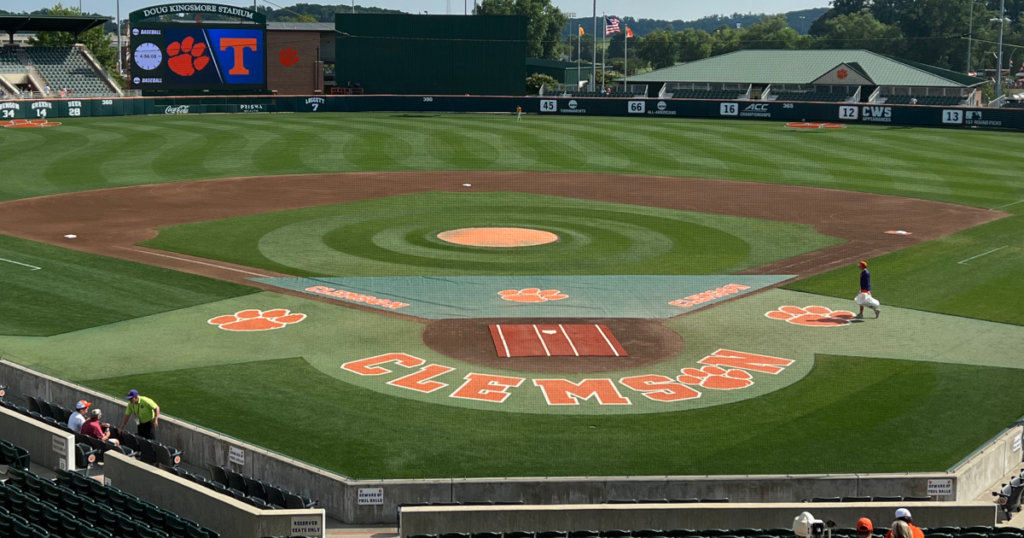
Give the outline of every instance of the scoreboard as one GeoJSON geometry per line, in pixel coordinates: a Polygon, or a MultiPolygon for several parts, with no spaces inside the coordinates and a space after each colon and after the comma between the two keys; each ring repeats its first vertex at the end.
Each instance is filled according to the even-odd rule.
{"type": "Polygon", "coordinates": [[[190,24],[155,22],[140,22],[133,25],[131,32],[131,70],[129,80],[131,89],[150,90],[227,90],[266,90],[266,28],[232,24],[190,24]]]}

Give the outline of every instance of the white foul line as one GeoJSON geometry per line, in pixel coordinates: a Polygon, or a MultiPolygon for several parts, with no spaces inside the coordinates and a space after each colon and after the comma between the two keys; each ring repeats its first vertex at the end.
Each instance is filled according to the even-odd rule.
{"type": "Polygon", "coordinates": [[[571,339],[567,334],[564,328],[560,323],[559,327],[566,339],[570,345],[576,357],[580,356],[579,353],[571,339]]]}
{"type": "Polygon", "coordinates": [[[32,271],[39,270],[41,270],[41,267],[39,267],[19,262],[11,260],[0,258],[0,261],[6,262],[14,264],[31,268],[32,271]]]}
{"type": "Polygon", "coordinates": [[[1005,245],[1007,246],[1000,247],[967,259],[958,262],[958,264],[965,264],[969,261],[992,253],[1009,247],[1009,245],[1005,245]]]}
{"type": "Polygon", "coordinates": [[[1004,205],[990,209],[992,210],[1001,209],[1007,207],[1008,207],[1024,202],[1024,199],[1004,205]]]}
{"type": "Polygon", "coordinates": [[[247,271],[194,260],[162,254],[154,252],[117,246],[116,248],[119,248],[136,252],[183,261],[189,262],[206,266],[257,276],[265,278],[270,278],[266,275],[247,271]]]}
{"type": "Polygon", "coordinates": [[[510,357],[510,353],[505,338],[501,329],[500,325],[496,325],[497,329],[503,345],[505,353],[505,357],[508,358],[510,357]]]}
{"type": "Polygon", "coordinates": [[[608,338],[605,334],[601,329],[599,325],[595,324],[595,327],[604,339],[608,345],[615,355],[617,357],[621,356],[619,354],[608,338]]]}
{"type": "Polygon", "coordinates": [[[539,339],[543,346],[547,356],[550,358],[551,354],[537,326],[538,325],[533,325],[533,327],[539,339]]]}

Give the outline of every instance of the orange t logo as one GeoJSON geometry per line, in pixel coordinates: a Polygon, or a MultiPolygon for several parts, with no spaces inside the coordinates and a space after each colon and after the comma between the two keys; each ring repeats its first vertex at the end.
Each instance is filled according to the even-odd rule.
{"type": "Polygon", "coordinates": [[[234,62],[233,66],[228,73],[232,75],[248,75],[249,71],[244,64],[243,51],[247,48],[255,52],[257,51],[257,38],[224,38],[220,40],[219,47],[221,51],[231,48],[234,50],[234,62]]]}

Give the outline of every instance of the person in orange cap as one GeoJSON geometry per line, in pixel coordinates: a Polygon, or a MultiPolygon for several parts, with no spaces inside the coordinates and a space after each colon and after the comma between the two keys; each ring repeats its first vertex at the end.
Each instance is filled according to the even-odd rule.
{"type": "Polygon", "coordinates": [[[858,538],[871,538],[873,531],[873,526],[872,521],[868,518],[861,518],[856,522],[856,527],[858,538]]]}
{"type": "Polygon", "coordinates": [[[871,275],[867,268],[867,263],[861,260],[858,265],[861,270],[860,277],[860,292],[855,298],[855,302],[860,306],[860,310],[855,319],[863,319],[864,306],[867,306],[875,311],[875,317],[878,318],[880,314],[880,302],[872,296],[871,285],[871,275]]]}

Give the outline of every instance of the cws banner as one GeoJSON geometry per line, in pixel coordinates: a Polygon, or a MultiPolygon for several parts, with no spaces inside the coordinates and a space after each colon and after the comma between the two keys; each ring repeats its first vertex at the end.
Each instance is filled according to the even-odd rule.
{"type": "Polygon", "coordinates": [[[265,31],[261,29],[199,25],[187,27],[153,24],[138,26],[132,29],[132,67],[131,80],[133,89],[174,90],[217,90],[264,89],[266,85],[265,31]]]}

